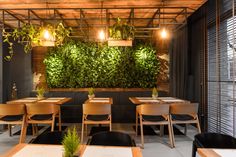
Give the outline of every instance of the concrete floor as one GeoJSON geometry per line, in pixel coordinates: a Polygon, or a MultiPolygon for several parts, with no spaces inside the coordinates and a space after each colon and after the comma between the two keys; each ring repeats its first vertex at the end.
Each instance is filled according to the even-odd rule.
{"type": "MultiPolygon", "coordinates": [[[[176,147],[172,149],[169,146],[169,140],[168,135],[161,137],[159,135],[145,136],[144,137],[145,142],[144,147],[146,148],[142,149],[143,157],[158,157],[156,156],[165,157],[191,157],[192,149],[192,144],[193,136],[198,133],[197,132],[196,128],[192,127],[193,126],[188,126],[188,131],[187,136],[183,135],[175,135],[176,147]]],[[[17,135],[10,137],[8,131],[5,131],[0,134],[0,155],[4,153],[10,149],[17,144],[18,144],[19,136],[17,135]]],[[[135,141],[137,146],[140,146],[141,144],[140,140],[140,136],[135,137],[135,132],[133,128],[134,124],[113,124],[113,130],[116,131],[121,131],[130,134],[135,141]]],[[[80,135],[81,125],[82,124],[65,124],[69,126],[75,125],[80,135]]],[[[35,137],[29,136],[27,136],[26,142],[30,141],[30,140],[35,137]]],[[[15,132],[19,130],[19,126],[18,128],[17,126],[13,128],[13,132],[15,132]]],[[[184,128],[179,127],[178,127],[182,132],[184,128]]],[[[47,127],[44,127],[46,128],[40,130],[40,132],[44,131],[47,127]]],[[[87,139],[88,138],[85,138],[84,143],[86,143],[87,139]]],[[[90,128],[89,126],[88,129],[90,128]]]]}

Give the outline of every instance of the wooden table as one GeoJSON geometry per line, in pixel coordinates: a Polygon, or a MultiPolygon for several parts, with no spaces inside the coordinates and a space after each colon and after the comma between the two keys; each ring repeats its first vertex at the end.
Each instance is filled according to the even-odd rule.
{"type": "Polygon", "coordinates": [[[198,148],[197,151],[200,156],[201,157],[235,157],[236,155],[236,149],[219,149],[203,148],[198,148]]]}
{"type": "Polygon", "coordinates": [[[190,102],[188,101],[172,97],[158,97],[155,99],[154,99],[151,97],[129,97],[129,99],[132,103],[136,105],[143,104],[153,104],[158,103],[156,104],[161,103],[179,103],[190,102]]]}
{"type": "Polygon", "coordinates": [[[5,102],[8,104],[13,104],[11,103],[18,104],[16,103],[22,104],[29,103],[33,103],[38,101],[37,97],[26,97],[28,98],[23,98],[9,101],[5,102]]]}
{"type": "Polygon", "coordinates": [[[111,105],[113,104],[113,99],[109,97],[109,98],[95,97],[96,98],[89,99],[85,101],[85,105],[87,103],[102,104],[106,104],[111,105]]]}
{"type": "Polygon", "coordinates": [[[68,102],[72,100],[72,98],[64,97],[51,97],[37,101],[40,103],[52,103],[57,105],[61,105],[68,102]]]}
{"type": "MultiPolygon", "coordinates": [[[[57,157],[62,157],[63,155],[63,149],[62,145],[53,145],[35,144],[27,144],[23,143],[15,146],[5,154],[1,157],[11,157],[15,155],[19,155],[20,150],[22,154],[22,151],[28,151],[26,150],[32,148],[31,150],[27,150],[30,151],[26,154],[28,155],[29,153],[29,157],[31,152],[33,156],[34,155],[33,152],[34,151],[41,154],[39,155],[43,157],[44,157],[47,155],[51,156],[50,155],[50,153],[56,154],[59,156],[57,157]]],[[[131,148],[132,153],[132,157],[142,157],[142,153],[139,147],[124,147],[106,146],[95,146],[81,145],[78,152],[79,152],[80,156],[81,157],[83,157],[84,151],[85,153],[86,148],[91,147],[96,147],[96,148],[105,150],[105,148],[131,148]]],[[[108,152],[111,153],[113,152],[108,152]]],[[[23,156],[26,157],[28,156],[23,156]]]]}

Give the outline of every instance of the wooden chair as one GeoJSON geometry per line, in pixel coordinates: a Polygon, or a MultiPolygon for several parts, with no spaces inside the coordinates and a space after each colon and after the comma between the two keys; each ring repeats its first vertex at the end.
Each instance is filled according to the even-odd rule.
{"type": "MultiPolygon", "coordinates": [[[[26,125],[31,124],[33,125],[33,132],[37,134],[37,129],[34,127],[38,124],[47,124],[51,125],[51,131],[54,131],[54,127],[55,117],[58,112],[58,106],[57,106],[53,104],[34,103],[27,103],[26,106],[26,110],[27,114],[26,119],[26,125]]],[[[24,137],[26,134],[26,130],[24,130],[24,137]]]]}
{"type": "Polygon", "coordinates": [[[110,132],[112,130],[111,119],[112,121],[111,112],[111,105],[107,104],[94,104],[86,103],[88,104],[83,104],[83,108],[82,123],[81,141],[82,143],[83,141],[84,127],[85,125],[86,132],[85,130],[87,136],[87,125],[90,124],[108,124],[110,128],[110,132]]]}
{"type": "Polygon", "coordinates": [[[22,143],[23,141],[23,130],[25,126],[25,105],[23,104],[0,104],[0,124],[8,124],[8,126],[14,125],[21,125],[21,133],[19,143],[22,143]]]}
{"type": "MultiPolygon", "coordinates": [[[[61,117],[61,106],[57,104],[55,104],[55,106],[57,109],[58,113],[56,114],[56,118],[58,118],[58,130],[61,131],[62,131],[61,117]]],[[[52,102],[39,102],[37,103],[44,104],[52,104],[52,102]]]]}
{"type": "Polygon", "coordinates": [[[167,104],[141,104],[143,105],[138,105],[136,108],[136,110],[139,116],[140,124],[141,138],[142,148],[144,148],[144,142],[143,129],[143,125],[158,125],[162,126],[164,125],[168,125],[169,135],[169,137],[171,148],[173,148],[172,128],[171,126],[169,114],[169,105],[167,104]]]}
{"type": "MultiPolygon", "coordinates": [[[[196,103],[174,103],[170,105],[170,117],[172,128],[173,126],[173,124],[186,124],[187,127],[187,123],[188,124],[196,124],[198,129],[198,132],[201,133],[201,130],[199,122],[198,113],[198,104],[196,103]]],[[[175,145],[174,135],[173,133],[173,142],[175,145]]],[[[186,126],[185,129],[185,135],[187,132],[187,128],[186,126]]]]}

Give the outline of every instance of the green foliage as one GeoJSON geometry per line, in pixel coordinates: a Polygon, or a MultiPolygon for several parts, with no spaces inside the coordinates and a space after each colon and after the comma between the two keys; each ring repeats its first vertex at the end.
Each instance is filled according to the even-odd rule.
{"type": "Polygon", "coordinates": [[[94,88],[89,88],[88,93],[88,95],[91,95],[89,96],[94,95],[94,88]]]}
{"type": "Polygon", "coordinates": [[[73,157],[73,155],[78,148],[80,144],[80,140],[75,127],[74,127],[72,131],[72,129],[68,129],[68,131],[66,135],[65,135],[63,139],[62,144],[64,148],[64,156],[67,157],[73,157]]]}
{"type": "Polygon", "coordinates": [[[44,97],[45,89],[42,87],[37,87],[36,92],[37,90],[37,97],[42,98],[44,97]]]}
{"type": "Polygon", "coordinates": [[[139,87],[144,88],[149,88],[155,86],[157,82],[157,77],[159,70],[159,62],[157,59],[155,49],[151,45],[141,44],[134,47],[108,47],[105,43],[102,47],[94,43],[86,43],[72,40],[67,42],[63,46],[52,48],[50,49],[44,61],[46,68],[46,80],[49,88],[87,88],[91,87],[98,88],[110,88],[114,87],[127,88],[139,87]]]}
{"type": "Polygon", "coordinates": [[[157,89],[154,87],[152,90],[152,95],[156,96],[158,93],[157,89]]]}
{"type": "Polygon", "coordinates": [[[119,18],[118,18],[115,24],[109,28],[109,34],[110,38],[115,39],[121,39],[123,40],[132,39],[134,38],[134,34],[135,30],[134,27],[126,23],[122,23],[121,19],[119,18]]]}
{"type": "Polygon", "coordinates": [[[56,26],[48,25],[46,27],[30,24],[25,24],[21,27],[20,28],[16,28],[11,32],[6,32],[5,28],[3,31],[4,42],[8,43],[9,47],[8,46],[9,52],[9,54],[4,58],[8,61],[10,61],[13,56],[14,52],[13,51],[13,41],[16,41],[21,44],[24,45],[24,49],[25,53],[27,53],[31,51],[34,44],[35,45],[41,46],[42,44],[42,42],[41,42],[43,34],[42,35],[44,29],[47,28],[50,33],[52,33],[52,34],[55,39],[55,46],[57,46],[61,45],[64,41],[67,36],[68,38],[71,31],[71,28],[67,29],[64,27],[62,23],[60,23],[56,26]]]}

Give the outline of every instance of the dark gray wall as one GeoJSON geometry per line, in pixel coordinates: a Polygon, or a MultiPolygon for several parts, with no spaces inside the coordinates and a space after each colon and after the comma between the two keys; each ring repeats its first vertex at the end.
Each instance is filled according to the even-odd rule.
{"type": "Polygon", "coordinates": [[[3,75],[2,76],[3,80],[1,84],[1,89],[3,90],[2,95],[2,102],[5,102],[11,99],[11,92],[13,83],[15,82],[17,87],[17,92],[18,98],[26,97],[29,96],[29,95],[32,90],[32,76],[31,55],[30,53],[26,54],[23,49],[24,47],[20,44],[14,42],[14,48],[13,46],[14,51],[14,55],[11,61],[7,61],[3,58],[8,54],[8,45],[4,42],[2,47],[3,51],[3,57],[1,57],[2,67],[3,71],[3,75]]]}

